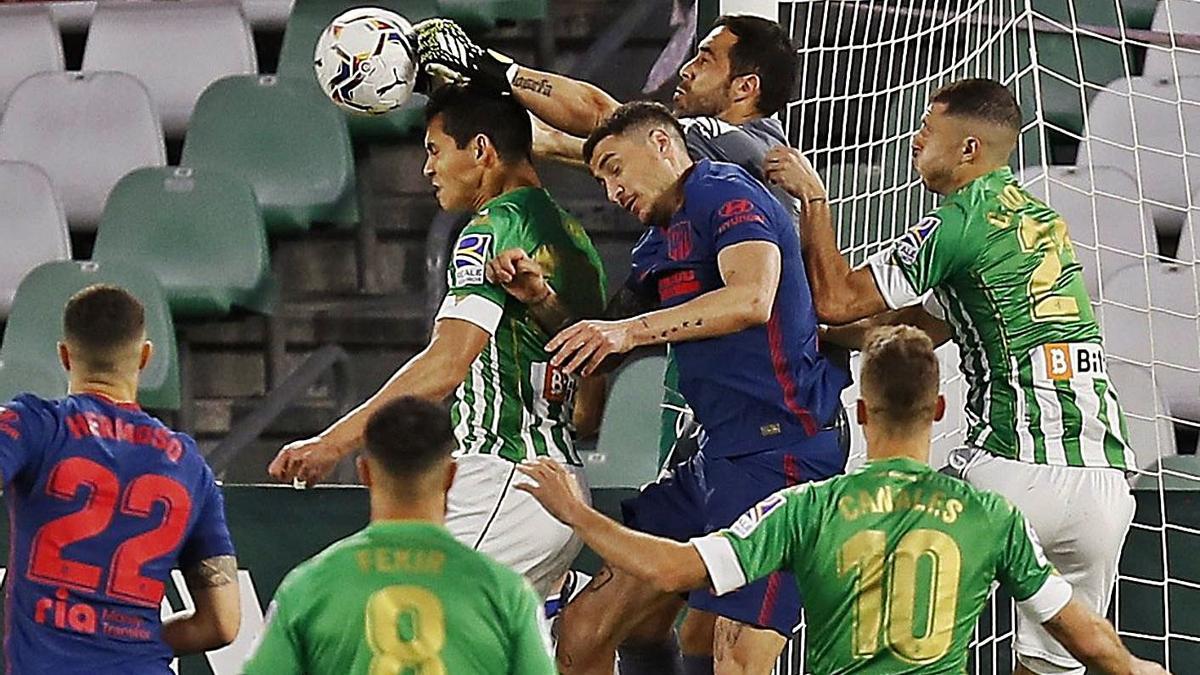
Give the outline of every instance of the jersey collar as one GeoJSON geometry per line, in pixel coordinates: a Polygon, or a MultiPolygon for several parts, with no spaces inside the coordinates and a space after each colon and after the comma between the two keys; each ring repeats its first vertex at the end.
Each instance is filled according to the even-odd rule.
{"type": "Polygon", "coordinates": [[[136,402],[120,402],[102,393],[91,391],[78,392],[79,395],[87,396],[99,400],[108,405],[132,412],[142,412],[142,410],[136,402]]]}

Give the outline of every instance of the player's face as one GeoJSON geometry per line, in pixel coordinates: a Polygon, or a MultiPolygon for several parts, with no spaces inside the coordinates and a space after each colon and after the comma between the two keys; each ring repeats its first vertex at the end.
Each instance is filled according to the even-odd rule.
{"type": "Polygon", "coordinates": [[[482,181],[482,168],[479,164],[476,151],[472,144],[460,149],[453,138],[445,132],[441,115],[435,117],[428,123],[425,139],[427,158],[423,168],[424,175],[430,179],[436,191],[437,201],[443,210],[469,210],[473,208],[476,196],[482,181]]]}
{"type": "Polygon", "coordinates": [[[629,211],[642,222],[648,224],[664,222],[671,216],[670,198],[677,177],[671,169],[663,143],[670,145],[670,141],[660,129],[658,137],[654,131],[631,129],[622,134],[606,137],[595,146],[590,166],[591,172],[603,186],[609,200],[629,211]]]}
{"type": "Polygon", "coordinates": [[[913,165],[927,187],[931,190],[940,194],[945,194],[954,189],[954,171],[962,162],[965,137],[961,128],[957,121],[946,115],[946,105],[938,102],[930,107],[923,120],[922,127],[914,137],[912,143],[912,153],[913,165]]]}
{"type": "Polygon", "coordinates": [[[733,103],[731,68],[729,53],[738,39],[723,26],[715,29],[701,41],[696,55],[680,69],[681,80],[674,93],[673,102],[676,114],[680,116],[718,116],[729,108],[733,103]]]}

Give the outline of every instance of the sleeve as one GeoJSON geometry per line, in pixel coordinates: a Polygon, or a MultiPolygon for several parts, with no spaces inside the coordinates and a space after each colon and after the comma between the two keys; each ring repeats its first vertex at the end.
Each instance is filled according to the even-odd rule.
{"type": "Polygon", "coordinates": [[[1035,533],[1019,510],[1005,500],[1006,508],[1004,542],[1000,555],[997,572],[998,581],[1014,599],[1023,613],[1040,624],[1054,617],[1071,600],[1072,590],[1069,584],[1059,576],[1047,559],[1035,533]]]}
{"type": "Polygon", "coordinates": [[[23,396],[0,407],[0,479],[6,485],[16,480],[25,469],[36,460],[49,434],[49,426],[54,423],[53,416],[42,401],[30,396],[23,396]]]}
{"type": "Polygon", "coordinates": [[[460,319],[475,324],[491,334],[495,334],[508,296],[503,288],[486,280],[485,265],[498,252],[520,244],[519,238],[513,235],[519,225],[516,216],[507,209],[498,206],[484,215],[476,216],[459,235],[451,253],[448,274],[448,293],[434,321],[446,318],[460,319]]]}
{"type": "Polygon", "coordinates": [[[944,283],[970,266],[978,253],[977,237],[969,236],[967,215],[960,206],[952,204],[940,208],[920,220],[890,246],[869,257],[867,264],[885,301],[892,310],[916,304],[925,293],[944,283]]]}
{"type": "Polygon", "coordinates": [[[223,495],[209,468],[205,464],[200,493],[197,500],[199,510],[196,520],[180,553],[179,564],[181,568],[186,568],[209,558],[235,554],[235,550],[227,524],[225,513],[223,495]]]}
{"type": "Polygon", "coordinates": [[[512,604],[513,613],[510,619],[512,626],[510,652],[512,656],[510,672],[513,675],[556,675],[557,671],[551,656],[550,637],[548,628],[545,621],[542,604],[533,590],[524,579],[519,579],[516,588],[515,600],[512,604]]]}
{"type": "Polygon", "coordinates": [[[812,507],[807,485],[781,490],[768,497],[743,514],[730,528],[690,540],[708,569],[713,590],[718,596],[728,593],[781,569],[792,567],[793,553],[800,548],[800,538],[805,535],[800,524],[811,522],[806,515],[812,507]]]}
{"type": "Polygon", "coordinates": [[[263,631],[251,649],[251,655],[241,671],[245,675],[300,675],[306,672],[304,667],[300,641],[290,617],[286,615],[287,601],[278,591],[267,611],[263,631]]]}
{"type": "Polygon", "coordinates": [[[754,190],[750,185],[736,184],[730,188],[722,184],[721,194],[712,213],[711,220],[711,230],[714,243],[714,250],[718,252],[727,247],[748,241],[765,241],[779,245],[779,238],[777,226],[784,225],[790,229],[794,227],[792,221],[785,224],[772,223],[773,214],[782,210],[773,208],[765,202],[769,196],[765,189],[754,190]]]}

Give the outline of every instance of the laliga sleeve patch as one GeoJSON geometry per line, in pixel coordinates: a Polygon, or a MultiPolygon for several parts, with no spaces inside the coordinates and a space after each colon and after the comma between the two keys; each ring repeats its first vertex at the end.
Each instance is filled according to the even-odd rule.
{"type": "Polygon", "coordinates": [[[472,233],[463,235],[458,241],[453,252],[452,263],[455,287],[482,285],[485,281],[485,265],[491,253],[493,236],[489,234],[472,233]]]}
{"type": "Polygon", "coordinates": [[[742,539],[749,537],[770,513],[785,503],[786,499],[785,495],[781,493],[775,493],[764,499],[742,515],[730,528],[731,533],[742,539]]]}
{"type": "Polygon", "coordinates": [[[907,231],[895,244],[895,254],[899,261],[906,265],[914,264],[921,248],[940,223],[941,219],[934,215],[930,215],[923,218],[907,231]]]}

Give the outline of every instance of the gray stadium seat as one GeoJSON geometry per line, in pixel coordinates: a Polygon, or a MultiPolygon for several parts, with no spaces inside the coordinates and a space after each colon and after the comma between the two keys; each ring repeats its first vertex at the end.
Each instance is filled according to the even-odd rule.
{"type": "MultiPolygon", "coordinates": [[[[1147,51],[1143,74],[1148,77],[1174,77],[1200,74],[1200,50],[1179,48],[1171,49],[1151,45],[1147,47],[1147,51]]],[[[1195,35],[1200,34],[1200,3],[1195,0],[1160,0],[1155,11],[1151,29],[1163,33],[1195,35]]]]}
{"type": "Polygon", "coordinates": [[[663,391],[662,383],[666,360],[664,355],[652,355],[627,362],[614,374],[607,404],[601,424],[595,452],[582,452],[581,456],[587,469],[589,483],[592,488],[638,487],[654,479],[658,471],[658,449],[663,391]]]}
{"type": "Polygon", "coordinates": [[[1177,454],[1174,426],[1170,420],[1168,410],[1156,388],[1152,369],[1143,365],[1126,362],[1109,356],[1107,365],[1109,378],[1115,389],[1125,417],[1128,436],[1127,441],[1135,454],[1137,467],[1143,470],[1154,467],[1159,459],[1177,454]]]}
{"type": "Polygon", "coordinates": [[[0,247],[0,318],[7,317],[17,288],[25,274],[42,263],[54,260],[70,260],[71,247],[63,209],[49,179],[41,169],[28,163],[0,161],[0,233],[3,233],[5,244],[0,247]]]}
{"type": "Polygon", "coordinates": [[[1083,266],[1086,283],[1092,298],[1098,299],[1100,291],[1100,279],[1108,278],[1124,267],[1139,265],[1146,253],[1158,254],[1158,245],[1151,209],[1139,201],[1136,181],[1122,169],[1101,166],[1087,167],[1038,166],[1027,169],[1019,175],[1019,180],[1033,195],[1044,201],[1063,216],[1078,259],[1083,266]]]}
{"type": "Polygon", "coordinates": [[[1086,138],[1080,145],[1076,165],[1081,167],[1098,166],[1127,167],[1130,174],[1137,178],[1144,198],[1149,200],[1158,231],[1171,236],[1178,233],[1189,205],[1189,179],[1193,189],[1200,185],[1200,77],[1183,77],[1179,80],[1135,77],[1116,80],[1099,93],[1088,108],[1086,138]],[[1191,176],[1185,178],[1184,145],[1188,148],[1186,169],[1191,176]]]}
{"type": "Polygon", "coordinates": [[[139,3],[103,3],[98,6],[91,22],[82,64],[83,71],[121,71],[135,76],[146,86],[155,102],[166,135],[171,138],[183,137],[198,97],[211,84],[224,76],[257,73],[257,63],[251,31],[238,5],[231,2],[199,3],[139,3]]]}
{"type": "Polygon", "coordinates": [[[9,401],[22,393],[31,393],[47,399],[59,398],[66,395],[68,387],[68,376],[63,368],[41,362],[16,358],[6,358],[0,361],[0,403],[9,401]]]}
{"type": "Polygon", "coordinates": [[[21,81],[34,74],[46,71],[61,71],[64,67],[64,55],[59,31],[48,8],[41,6],[0,6],[0,43],[3,47],[4,58],[0,60],[0,111],[11,93],[21,81]]]}
{"type": "Polygon", "coordinates": [[[159,120],[145,87],[134,76],[112,72],[40,73],[23,81],[12,94],[0,122],[0,159],[27,161],[45,169],[63,203],[69,225],[82,230],[93,230],[98,222],[108,193],[121,177],[137,167],[165,165],[165,148],[159,120]]]}
{"type": "Polygon", "coordinates": [[[294,0],[241,0],[242,11],[250,25],[256,29],[263,30],[281,31],[286,25],[294,4],[294,0]]]}

